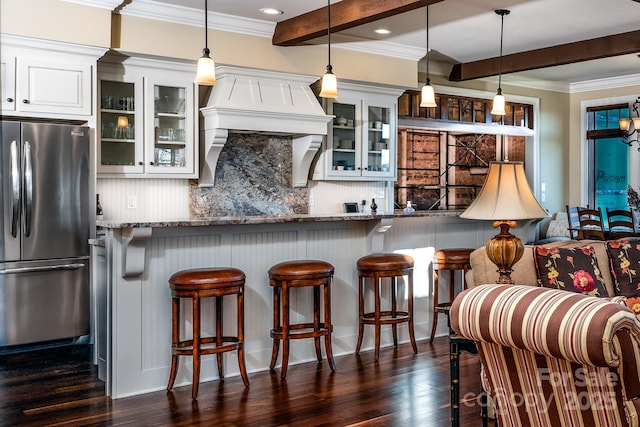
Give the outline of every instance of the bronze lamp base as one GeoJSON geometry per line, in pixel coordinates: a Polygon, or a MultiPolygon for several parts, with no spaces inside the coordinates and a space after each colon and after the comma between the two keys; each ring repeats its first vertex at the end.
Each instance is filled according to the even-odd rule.
{"type": "Polygon", "coordinates": [[[502,220],[493,222],[493,228],[500,226],[500,233],[495,236],[486,243],[486,252],[488,257],[498,268],[499,278],[497,283],[502,284],[512,284],[514,283],[511,277],[512,267],[522,256],[524,252],[524,246],[520,238],[510,233],[509,229],[517,226],[515,221],[502,220]]]}

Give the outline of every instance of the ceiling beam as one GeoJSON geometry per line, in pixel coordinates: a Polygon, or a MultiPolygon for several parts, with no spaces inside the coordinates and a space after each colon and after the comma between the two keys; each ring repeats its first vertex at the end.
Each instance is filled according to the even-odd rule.
{"type": "MultiPolygon", "coordinates": [[[[502,74],[531,70],[592,60],[640,52],[640,30],[629,32],[538,49],[503,56],[502,69],[502,74]]],[[[454,64],[448,80],[458,82],[498,75],[500,57],[495,57],[466,63],[454,64]]]]}
{"type": "MultiPolygon", "coordinates": [[[[331,5],[331,32],[336,32],[351,28],[400,14],[443,1],[444,0],[344,0],[331,5]]],[[[327,34],[328,22],[327,7],[324,7],[277,23],[272,40],[272,45],[283,46],[296,46],[327,34]]]]}

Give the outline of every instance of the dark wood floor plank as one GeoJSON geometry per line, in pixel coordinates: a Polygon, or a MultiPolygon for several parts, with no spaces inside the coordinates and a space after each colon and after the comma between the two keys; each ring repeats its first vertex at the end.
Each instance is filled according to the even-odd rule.
{"type": "MultiPolygon", "coordinates": [[[[255,427],[272,426],[448,426],[450,422],[448,339],[439,337],[433,343],[419,342],[419,354],[413,354],[409,345],[381,349],[379,363],[373,362],[373,352],[336,357],[337,371],[333,373],[325,362],[289,366],[287,381],[280,381],[278,368],[275,374],[264,372],[250,374],[251,387],[247,390],[239,377],[201,383],[197,401],[191,401],[191,386],[175,388],[171,393],[161,391],[112,401],[104,395],[104,384],[98,380],[96,368],[90,363],[89,347],[64,347],[34,352],[0,356],[0,426],[183,426],[206,425],[255,427]]],[[[480,390],[478,357],[463,354],[461,358],[461,395],[470,399],[461,405],[462,426],[480,426],[480,409],[473,398],[480,390]]]]}

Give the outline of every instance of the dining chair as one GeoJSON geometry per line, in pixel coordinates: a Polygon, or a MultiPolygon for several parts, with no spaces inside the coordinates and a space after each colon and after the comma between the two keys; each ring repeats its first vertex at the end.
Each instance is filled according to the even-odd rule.
{"type": "Polygon", "coordinates": [[[629,209],[611,209],[607,208],[606,210],[608,222],[609,238],[612,239],[617,239],[627,237],[632,237],[637,235],[635,227],[635,220],[632,211],[629,209]]]}
{"type": "Polygon", "coordinates": [[[606,240],[606,235],[602,217],[601,208],[593,209],[578,207],[578,217],[580,226],[580,230],[579,234],[581,239],[606,240]]]}
{"type": "Polygon", "coordinates": [[[584,207],[576,206],[572,206],[566,205],[567,218],[568,222],[568,227],[570,238],[573,240],[581,240],[580,225],[578,215],[578,209],[587,209],[590,207],[587,205],[584,207]]]}

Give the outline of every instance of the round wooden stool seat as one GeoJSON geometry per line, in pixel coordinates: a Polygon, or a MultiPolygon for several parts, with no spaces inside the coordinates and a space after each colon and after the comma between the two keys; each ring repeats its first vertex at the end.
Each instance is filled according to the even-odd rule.
{"type": "Polygon", "coordinates": [[[204,268],[202,269],[183,270],[173,274],[169,279],[170,289],[177,291],[198,291],[213,290],[241,285],[243,285],[246,277],[244,272],[235,268],[204,268]]]}
{"type": "MultiPolygon", "coordinates": [[[[268,273],[271,280],[271,286],[279,286],[281,280],[317,279],[329,277],[334,274],[334,267],[329,263],[324,261],[310,260],[298,260],[285,262],[275,265],[270,268],[268,273]]],[[[303,286],[311,286],[307,284],[303,286]]]]}
{"type": "Polygon", "coordinates": [[[378,254],[373,254],[362,257],[357,262],[357,267],[360,273],[371,273],[376,272],[380,273],[387,272],[395,273],[400,270],[412,269],[414,265],[414,262],[413,258],[407,255],[392,253],[382,253],[378,254]]]}
{"type": "Polygon", "coordinates": [[[280,263],[271,267],[268,272],[271,286],[273,287],[273,328],[270,332],[270,336],[273,340],[272,358],[270,364],[270,369],[274,371],[278,355],[281,340],[283,342],[283,350],[281,368],[281,379],[285,379],[288,366],[290,344],[290,340],[294,339],[313,338],[318,362],[322,362],[320,338],[324,337],[327,360],[331,370],[335,372],[335,365],[332,352],[331,335],[333,327],[331,323],[331,284],[335,268],[330,263],[316,260],[297,260],[280,263]],[[301,287],[313,287],[313,322],[291,323],[290,316],[290,288],[298,288],[301,287]],[[323,288],[323,313],[321,313],[320,292],[323,288]]]}
{"type": "Polygon", "coordinates": [[[398,346],[397,331],[397,325],[401,323],[407,323],[409,335],[414,353],[418,353],[414,333],[413,298],[413,275],[414,261],[411,256],[393,253],[378,253],[362,257],[356,262],[359,276],[359,327],[356,353],[359,353],[363,339],[364,325],[375,325],[374,360],[378,360],[379,354],[381,325],[392,325],[394,347],[398,346]],[[399,310],[397,306],[397,278],[407,276],[407,310],[399,310]],[[391,307],[387,310],[381,309],[381,295],[383,284],[382,278],[391,278],[391,307]],[[364,293],[367,278],[373,279],[374,291],[374,311],[366,312],[364,293]]]}
{"type": "Polygon", "coordinates": [[[455,279],[454,272],[461,269],[463,273],[463,287],[466,288],[466,274],[470,268],[470,256],[474,249],[468,248],[449,248],[437,250],[434,254],[432,263],[433,273],[433,315],[431,336],[430,341],[434,338],[437,327],[438,315],[446,313],[450,306],[455,296],[455,279]],[[449,293],[449,301],[445,302],[440,302],[438,293],[439,289],[439,270],[450,271],[450,280],[448,281],[449,293]]]}
{"type": "Polygon", "coordinates": [[[244,295],[245,273],[237,268],[204,268],[200,269],[185,270],[174,273],[169,280],[172,299],[172,358],[170,374],[167,390],[172,388],[177,375],[179,356],[192,356],[193,362],[192,399],[196,398],[198,393],[200,370],[200,359],[201,355],[216,354],[219,378],[223,379],[222,353],[237,350],[239,370],[245,386],[249,386],[244,357],[244,295]],[[215,336],[209,337],[201,337],[200,319],[201,305],[201,298],[215,297],[215,336]],[[223,320],[223,296],[236,295],[237,303],[237,332],[235,336],[224,335],[223,320]],[[181,320],[180,305],[180,298],[192,298],[192,339],[180,340],[180,324],[181,320]]]}

